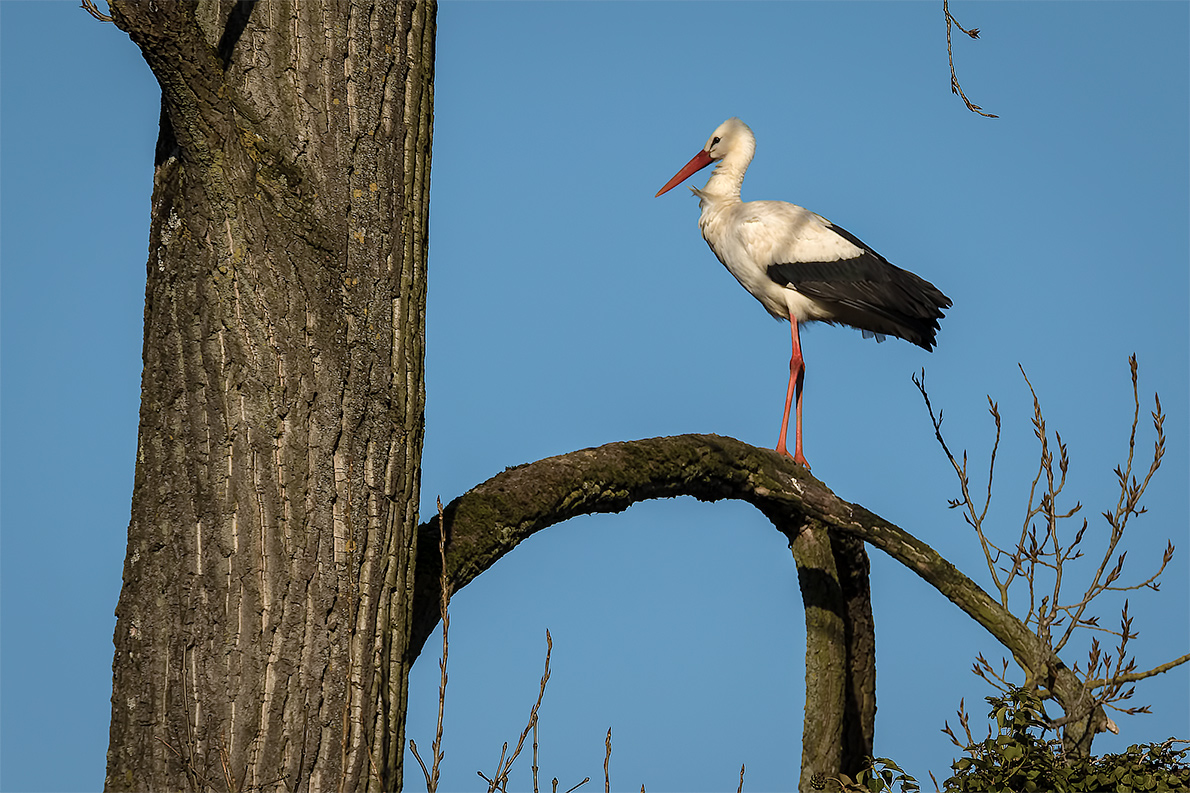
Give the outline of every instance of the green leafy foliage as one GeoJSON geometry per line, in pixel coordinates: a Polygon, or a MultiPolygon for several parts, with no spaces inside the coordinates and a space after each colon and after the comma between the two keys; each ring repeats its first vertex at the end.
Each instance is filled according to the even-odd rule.
{"type": "Polygon", "coordinates": [[[915,778],[903,771],[893,760],[886,758],[876,758],[870,760],[867,767],[858,772],[854,780],[842,773],[833,781],[838,783],[838,789],[844,793],[881,793],[885,791],[895,791],[899,789],[900,793],[918,793],[920,787],[915,778]]]}
{"type": "Polygon", "coordinates": [[[941,788],[948,793],[975,791],[1167,791],[1190,789],[1190,765],[1185,758],[1190,748],[1175,748],[1188,742],[1171,738],[1161,743],[1131,746],[1123,753],[1086,758],[1065,756],[1060,740],[1044,740],[1044,733],[1050,728],[1037,693],[1014,688],[1002,696],[986,698],[991,706],[989,716],[996,728],[985,740],[968,744],[964,749],[968,755],[952,764],[954,775],[941,788]]]}
{"type": "MultiPolygon", "coordinates": [[[[1190,741],[1171,738],[1161,743],[1130,746],[1125,752],[1094,757],[1069,757],[1063,752],[1060,740],[1043,738],[1051,728],[1036,692],[1015,688],[998,697],[987,697],[990,707],[989,718],[995,726],[984,741],[971,741],[963,748],[967,755],[951,764],[955,774],[944,782],[941,790],[950,793],[980,792],[1011,793],[1039,791],[1118,791],[1122,793],[1137,791],[1190,791],[1190,741]]],[[[921,789],[916,780],[888,758],[876,758],[853,779],[844,774],[827,782],[822,789],[855,793],[916,793],[921,789]]]]}

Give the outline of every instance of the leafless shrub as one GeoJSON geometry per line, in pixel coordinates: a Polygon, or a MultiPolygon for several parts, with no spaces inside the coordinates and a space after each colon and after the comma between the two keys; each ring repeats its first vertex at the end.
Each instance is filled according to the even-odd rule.
{"type": "MultiPolygon", "coordinates": [[[[1115,470],[1120,492],[1114,509],[1101,513],[1107,524],[1106,534],[1092,532],[1087,543],[1089,520],[1077,518],[1083,506],[1064,497],[1070,460],[1068,450],[1059,433],[1048,431],[1039,398],[1022,367],[1022,374],[1033,398],[1033,429],[1040,446],[1038,469],[1031,483],[1023,523],[1011,546],[996,539],[988,518],[997,453],[1001,437],[1001,419],[997,404],[988,397],[989,412],[995,424],[995,439],[989,458],[986,491],[973,495],[966,451],[957,459],[942,436],[942,413],[935,414],[925,387],[924,373],[913,378],[924,399],[938,441],[954,469],[960,487],[960,497],[949,501],[951,508],[962,510],[964,521],[976,532],[988,571],[1002,606],[1009,608],[1011,586],[1026,589],[1028,608],[1021,618],[1056,658],[1078,629],[1109,634],[1118,638],[1113,654],[1104,654],[1097,637],[1091,638],[1086,667],[1072,666],[1097,704],[1130,714],[1149,712],[1148,706],[1127,707],[1121,704],[1133,696],[1135,681],[1161,673],[1189,660],[1190,654],[1139,673],[1129,653],[1129,642],[1137,637],[1125,599],[1118,630],[1100,625],[1099,616],[1088,611],[1096,599],[1109,592],[1121,593],[1144,589],[1159,591],[1159,579],[1173,557],[1174,544],[1168,543],[1157,569],[1143,579],[1124,584],[1126,551],[1119,550],[1130,520],[1146,512],[1140,503],[1165,454],[1164,415],[1157,395],[1151,415],[1155,437],[1151,459],[1143,475],[1134,472],[1140,411],[1137,362],[1134,354],[1130,360],[1134,407],[1126,462],[1115,470]],[[1084,587],[1071,596],[1077,561],[1086,555],[1099,560],[1084,587]],[[1103,541],[1100,550],[1089,548],[1096,541],[1103,541]],[[1073,519],[1077,528],[1067,528],[1073,519]]],[[[1006,658],[997,668],[980,654],[972,671],[1004,693],[1012,687],[1006,658]]],[[[1036,672],[1025,668],[1025,687],[1040,688],[1041,682],[1030,677],[1036,672]]],[[[960,725],[966,730],[967,720],[960,703],[960,725]]],[[[960,744],[948,724],[945,731],[956,744],[960,744]]],[[[1060,726],[1065,720],[1056,719],[1052,726],[1060,726]]]]}

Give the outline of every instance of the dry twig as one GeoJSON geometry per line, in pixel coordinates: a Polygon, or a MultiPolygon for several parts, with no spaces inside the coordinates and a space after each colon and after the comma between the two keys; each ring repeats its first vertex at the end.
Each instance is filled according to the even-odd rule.
{"type": "Polygon", "coordinates": [[[100,21],[109,22],[113,22],[113,17],[109,15],[101,13],[93,0],[82,0],[80,8],[88,12],[91,16],[100,21]]]}
{"type": "Polygon", "coordinates": [[[944,13],[946,22],[946,33],[948,56],[951,78],[952,93],[959,95],[969,110],[987,118],[998,118],[997,115],[985,112],[981,107],[971,102],[962,90],[958,80],[954,65],[952,42],[952,25],[974,40],[979,38],[979,28],[965,29],[952,16],[949,9],[949,0],[943,0],[944,13]]]}
{"type": "MultiPolygon", "coordinates": [[[[973,528],[981,544],[988,569],[1005,609],[1009,602],[1009,588],[1019,576],[1028,589],[1028,610],[1021,621],[1040,639],[1056,659],[1077,628],[1118,636],[1114,654],[1102,653],[1098,639],[1092,637],[1086,668],[1072,667],[1087,691],[1093,692],[1094,704],[1131,714],[1150,712],[1147,706],[1125,707],[1120,704],[1134,696],[1133,682],[1167,671],[1190,660],[1190,653],[1146,672],[1137,672],[1135,661],[1129,657],[1128,643],[1136,637],[1125,600],[1118,630],[1100,626],[1098,616],[1086,613],[1093,600],[1106,593],[1159,588],[1158,580],[1173,557],[1173,543],[1168,543],[1157,571],[1137,583],[1120,584],[1127,552],[1118,551],[1130,518],[1146,512],[1140,502],[1161,462],[1165,451],[1164,417],[1158,396],[1151,414],[1156,437],[1151,460],[1143,479],[1133,473],[1140,408],[1136,355],[1129,357],[1134,405],[1126,463],[1115,471],[1121,492],[1114,510],[1102,513],[1109,529],[1100,561],[1082,595],[1072,602],[1063,600],[1071,563],[1084,556],[1083,540],[1089,526],[1085,517],[1068,544],[1062,528],[1081,511],[1082,505],[1058,507],[1066,485],[1070,460],[1067,447],[1058,433],[1053,433],[1053,445],[1037,393],[1022,367],[1021,371],[1033,399],[1033,428],[1041,449],[1038,468],[1030,486],[1025,518],[1013,549],[1002,548],[992,540],[986,521],[1002,424],[996,404],[988,399],[997,430],[989,467],[987,495],[978,505],[971,492],[965,451],[960,464],[941,434],[942,415],[934,413],[924,383],[924,373],[913,378],[923,396],[937,438],[957,475],[962,498],[949,500],[950,507],[963,509],[965,522],[973,528]]],[[[972,672],[1003,692],[1011,689],[1006,658],[998,671],[980,653],[972,672]]],[[[1041,688],[1037,670],[1029,669],[1017,658],[1026,676],[1024,686],[1041,688]]],[[[1072,719],[1067,716],[1050,722],[1058,727],[1072,719]]],[[[944,730],[956,744],[960,743],[947,725],[944,730]]],[[[960,704],[960,723],[966,730],[966,720],[960,704]]],[[[1043,699],[1052,695],[1042,688],[1043,699]]],[[[1109,730],[1116,725],[1108,719],[1109,730]]]]}
{"type": "Polygon", "coordinates": [[[982,506],[978,508],[970,490],[970,481],[967,470],[968,466],[967,452],[963,452],[961,464],[949,448],[941,431],[943,417],[942,410],[935,416],[925,385],[925,370],[921,369],[920,375],[914,375],[912,379],[922,395],[935,431],[935,436],[955,471],[960,484],[962,499],[951,499],[948,503],[951,509],[964,507],[964,521],[974,529],[981,544],[992,580],[1000,595],[1001,604],[1008,609],[1008,587],[1011,582],[1012,574],[1003,583],[997,574],[996,565],[1003,551],[989,541],[983,527],[990,506],[996,459],[1001,436],[1001,418],[998,411],[998,405],[988,397],[989,411],[994,420],[996,429],[995,439],[990,455],[986,493],[982,506]]]}
{"type": "Polygon", "coordinates": [[[437,504],[439,524],[439,547],[441,562],[440,587],[440,603],[443,634],[442,654],[439,662],[440,668],[440,680],[437,721],[435,736],[432,746],[432,765],[429,771],[419,754],[415,742],[410,739],[410,748],[424,775],[428,793],[435,793],[439,782],[440,766],[443,755],[441,748],[443,729],[445,696],[448,676],[447,672],[450,590],[446,557],[446,533],[442,502],[438,497],[437,504]]]}
{"type": "Polygon", "coordinates": [[[610,782],[609,767],[612,748],[612,731],[610,726],[606,737],[605,744],[606,750],[604,766],[605,778],[605,793],[610,793],[610,782]]]}
{"type": "MultiPolygon", "coordinates": [[[[546,631],[547,647],[544,671],[540,683],[538,696],[531,710],[528,723],[520,735],[518,742],[512,754],[506,758],[508,745],[505,741],[496,771],[490,779],[481,772],[477,772],[489,785],[489,793],[507,790],[508,776],[515,761],[521,752],[526,739],[532,730],[534,736],[533,749],[533,768],[534,790],[537,790],[537,734],[538,714],[550,675],[550,660],[552,652],[552,638],[548,630],[546,631]]],[[[557,781],[555,778],[554,783],[556,788],[557,781]]]]}

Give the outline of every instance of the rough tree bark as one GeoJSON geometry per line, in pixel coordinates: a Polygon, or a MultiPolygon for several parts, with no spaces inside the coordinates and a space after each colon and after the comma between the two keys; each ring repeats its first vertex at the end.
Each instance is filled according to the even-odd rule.
{"type": "MultiPolygon", "coordinates": [[[[113,790],[247,789],[398,789],[401,783],[408,670],[437,619],[437,553],[419,556],[416,517],[422,439],[425,267],[433,82],[434,4],[421,2],[199,0],[156,3],[111,0],[112,18],[138,45],[162,87],[162,128],[157,153],[147,274],[142,402],[131,522],[115,639],[111,736],[106,787],[113,790]]],[[[585,450],[507,471],[448,506],[451,586],[460,588],[534,531],[580,513],[619,510],[640,499],[676,495],[749,500],[790,537],[807,605],[809,685],[832,706],[808,714],[803,777],[853,769],[854,758],[870,752],[874,711],[874,647],[862,539],[905,563],[984,625],[1054,692],[1089,747],[1098,719],[1076,678],[1015,619],[924,544],[861,508],[839,500],[817,480],[770,452],[719,437],[685,436],[585,450]]]]}
{"type": "MultiPolygon", "coordinates": [[[[448,538],[447,552],[448,584],[452,593],[467,584],[533,533],[580,514],[621,511],[639,500],[687,495],[706,501],[737,497],[756,505],[790,541],[806,608],[807,646],[805,675],[807,700],[802,740],[801,789],[842,772],[853,775],[872,754],[875,714],[875,640],[868,579],[868,561],[862,541],[831,531],[821,512],[802,508],[799,501],[789,502],[791,490],[811,489],[834,498],[821,482],[775,453],[720,436],[688,435],[605,445],[510,468],[454,500],[442,511],[448,538]]],[[[440,618],[439,596],[441,563],[436,543],[440,531],[436,517],[421,525],[410,652],[416,657],[440,618]]]]}
{"type": "MultiPolygon", "coordinates": [[[[843,501],[810,474],[778,453],[719,436],[686,435],[609,444],[511,468],[453,500],[443,511],[448,538],[447,571],[452,592],[467,584],[530,535],[575,515],[621,511],[640,500],[687,495],[709,502],[731,497],[752,503],[791,539],[807,604],[807,703],[804,727],[802,780],[849,770],[861,749],[870,753],[875,707],[874,644],[867,586],[867,561],[857,543],[863,541],[889,554],[946,596],[1004,645],[1047,693],[1052,694],[1070,719],[1062,728],[1070,750],[1088,754],[1094,734],[1104,731],[1107,717],[1071,670],[1025,625],[925,543],[860,506],[843,501]],[[840,735],[842,749],[835,755],[827,746],[840,735]],[[841,635],[848,644],[845,653],[837,645],[841,635]],[[841,700],[845,709],[841,718],[836,711],[841,700]]],[[[437,622],[440,561],[432,542],[439,530],[435,519],[418,528],[424,537],[418,557],[411,652],[417,654],[437,622]]]]}
{"type": "Polygon", "coordinates": [[[145,314],[144,370],[135,481],[123,586],[117,611],[111,729],[106,788],[114,790],[250,789],[327,790],[395,789],[400,786],[423,416],[423,346],[435,4],[294,0],[148,3],[112,0],[112,19],[138,45],[162,88],[162,123],[153,193],[145,314]]]}
{"type": "Polygon", "coordinates": [[[805,612],[807,643],[805,669],[805,698],[799,790],[823,789],[826,779],[845,773],[853,778],[873,755],[875,716],[875,632],[869,585],[869,563],[862,541],[833,533],[822,523],[808,518],[792,537],[789,525],[774,521],[777,528],[790,537],[790,547],[796,563],[805,612]]]}

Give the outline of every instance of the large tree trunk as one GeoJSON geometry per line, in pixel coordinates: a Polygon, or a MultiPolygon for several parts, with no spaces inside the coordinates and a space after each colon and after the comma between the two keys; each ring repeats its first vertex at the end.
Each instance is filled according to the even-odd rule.
{"type": "Polygon", "coordinates": [[[162,87],[162,128],[152,206],[139,441],[123,590],[118,604],[108,790],[246,789],[329,790],[393,789],[400,787],[424,401],[423,344],[435,6],[431,3],[301,2],[116,2],[111,3],[114,20],[138,44],[162,87]]]}

